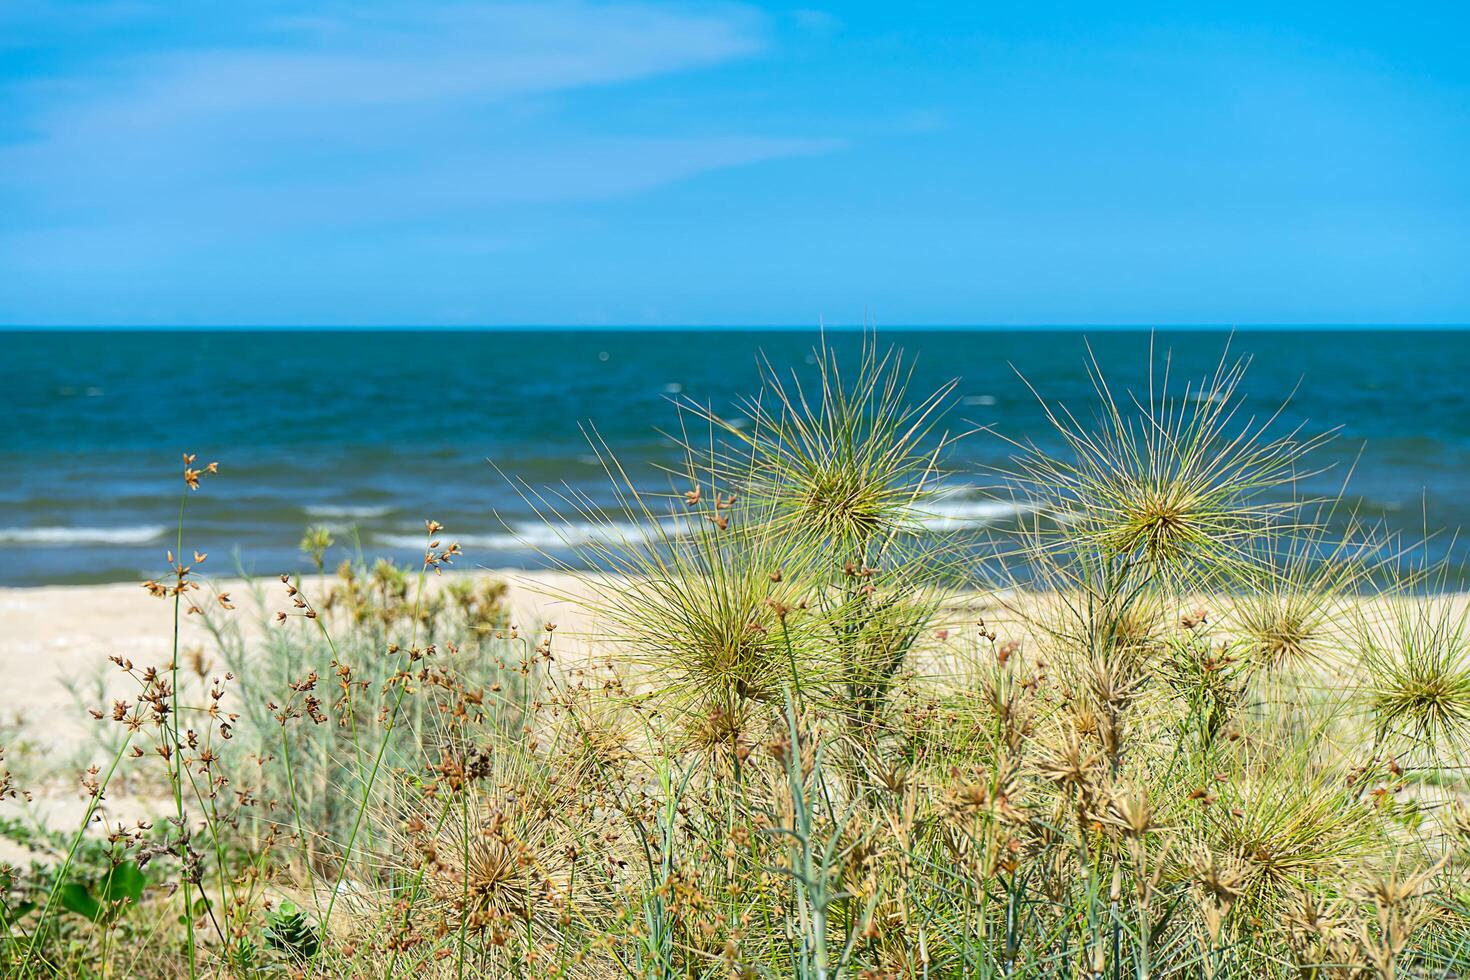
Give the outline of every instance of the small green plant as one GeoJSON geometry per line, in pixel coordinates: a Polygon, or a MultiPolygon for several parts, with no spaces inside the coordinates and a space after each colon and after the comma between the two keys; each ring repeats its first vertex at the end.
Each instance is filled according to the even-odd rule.
{"type": "Polygon", "coordinates": [[[306,528],[298,549],[309,558],[320,574],[325,570],[325,555],[335,542],[329,529],[321,526],[314,526],[306,528]]]}
{"type": "Polygon", "coordinates": [[[305,913],[290,901],[283,901],[277,908],[268,914],[264,934],[265,939],[269,946],[284,953],[294,961],[300,963],[312,961],[316,957],[320,944],[318,932],[305,913]]]}

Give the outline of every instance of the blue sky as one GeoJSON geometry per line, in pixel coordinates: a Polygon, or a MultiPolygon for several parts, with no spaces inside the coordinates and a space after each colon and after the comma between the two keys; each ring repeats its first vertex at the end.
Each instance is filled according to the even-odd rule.
{"type": "Polygon", "coordinates": [[[1470,8],[1465,3],[843,3],[818,8],[734,3],[261,2],[230,4],[0,0],[0,324],[618,324],[1465,323],[1470,322],[1470,8]]]}

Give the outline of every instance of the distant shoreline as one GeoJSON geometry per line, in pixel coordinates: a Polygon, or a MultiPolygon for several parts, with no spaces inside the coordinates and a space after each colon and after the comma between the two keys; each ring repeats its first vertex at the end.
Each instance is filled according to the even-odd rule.
{"type": "Polygon", "coordinates": [[[1421,332],[1470,332],[1470,323],[1234,323],[1214,323],[1082,323],[1060,324],[1029,323],[925,324],[883,324],[876,327],[860,324],[631,324],[609,325],[560,324],[113,324],[0,324],[0,334],[43,332],[98,333],[237,333],[246,332],[419,333],[556,333],[589,334],[628,332],[667,333],[671,332],[852,334],[873,333],[877,335],[950,332],[1119,333],[1222,333],[1369,332],[1388,331],[1421,332]]]}

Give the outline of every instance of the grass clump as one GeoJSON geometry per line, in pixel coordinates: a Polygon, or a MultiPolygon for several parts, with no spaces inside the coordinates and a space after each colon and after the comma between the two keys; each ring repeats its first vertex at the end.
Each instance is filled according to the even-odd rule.
{"type": "Polygon", "coordinates": [[[868,342],[854,365],[844,365],[836,352],[824,345],[813,352],[816,379],[805,382],[794,372],[788,376],[763,357],[760,362],[763,386],[759,395],[743,402],[734,418],[726,419],[692,403],[685,408],[728,440],[713,456],[713,471],[770,507],[769,522],[772,529],[826,541],[861,560],[869,546],[889,540],[896,533],[915,531],[924,503],[934,497],[942,471],[938,463],[954,439],[942,427],[956,383],[952,381],[918,399],[908,397],[913,368],[896,349],[883,350],[868,342]]]}
{"type": "Polygon", "coordinates": [[[1375,736],[1387,749],[1410,753],[1433,769],[1447,762],[1462,767],[1470,739],[1470,611],[1452,595],[1405,595],[1390,596],[1383,614],[1359,623],[1358,651],[1364,670],[1363,695],[1375,724],[1375,736]]]}
{"type": "Polygon", "coordinates": [[[1114,393],[1094,359],[1088,363],[1097,403],[1090,422],[1083,422],[1067,406],[1041,403],[1064,453],[1041,450],[1033,443],[1019,443],[1013,468],[1006,474],[1014,490],[1033,501],[1046,501],[1051,515],[1060,521],[1052,536],[1055,547],[1066,551],[1084,544],[1105,556],[1151,566],[1153,575],[1185,576],[1199,582],[1222,568],[1248,568],[1252,564],[1242,551],[1264,534],[1290,526],[1299,507],[1283,494],[1301,478],[1301,465],[1326,437],[1278,427],[1279,410],[1262,420],[1248,414],[1240,389],[1249,362],[1223,357],[1211,376],[1173,391],[1168,357],[1157,374],[1151,368],[1146,392],[1114,393]]]}

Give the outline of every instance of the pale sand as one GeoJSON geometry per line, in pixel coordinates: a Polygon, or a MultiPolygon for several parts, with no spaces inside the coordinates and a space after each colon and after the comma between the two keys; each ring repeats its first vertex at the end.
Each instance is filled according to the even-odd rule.
{"type": "MultiPolygon", "coordinates": [[[[141,666],[169,664],[173,643],[173,601],[151,597],[138,583],[101,585],[0,588],[0,723],[8,724],[18,714],[25,720],[27,736],[60,754],[86,742],[90,723],[84,707],[95,706],[98,680],[106,684],[108,693],[130,694],[132,686],[107,660],[116,654],[141,666]],[[82,700],[67,687],[78,686],[82,700]]],[[[577,597],[590,595],[589,576],[550,571],[475,571],[426,577],[431,590],[463,575],[488,576],[508,583],[512,625],[534,632],[550,621],[558,626],[557,647],[564,661],[585,656],[600,626],[577,597]]],[[[263,616],[247,584],[240,580],[201,580],[206,589],[192,595],[209,598],[216,590],[230,593],[237,609],[219,614],[235,617],[249,635],[259,631],[274,610],[290,608],[282,583],[274,579],[256,580],[265,595],[263,616]]],[[[972,626],[976,618],[1005,619],[994,597],[971,594],[953,598],[943,621],[972,626]]],[[[178,648],[211,647],[211,641],[197,617],[184,615],[178,648]]],[[[323,595],[324,587],[307,578],[308,594],[323,595]]],[[[1470,600],[1470,593],[1453,597],[1457,607],[1470,600]]]]}
{"type": "MultiPolygon", "coordinates": [[[[137,584],[0,588],[0,688],[4,693],[0,717],[8,721],[19,711],[33,734],[61,746],[84,734],[88,718],[66,685],[81,685],[84,693],[95,689],[96,680],[118,673],[107,659],[115,655],[129,659],[139,666],[169,664],[173,646],[173,600],[153,598],[137,584]]],[[[556,596],[585,594],[587,587],[581,577],[564,573],[515,571],[429,575],[428,588],[435,589],[463,574],[487,575],[509,583],[512,626],[535,631],[550,621],[569,634],[592,632],[594,627],[586,611],[556,596]]],[[[209,597],[212,589],[229,593],[237,608],[232,612],[217,611],[217,615],[236,617],[249,635],[264,628],[249,586],[240,580],[200,581],[206,587],[192,595],[209,597]]],[[[183,615],[179,641],[181,651],[194,646],[210,647],[210,639],[196,616],[183,615]]],[[[266,613],[291,608],[279,580],[257,580],[264,589],[266,613]]],[[[324,591],[310,578],[303,586],[318,597],[324,591]]]]}
{"type": "MultiPolygon", "coordinates": [[[[0,588],[0,725],[10,731],[19,718],[21,737],[44,765],[66,768],[100,753],[94,736],[97,724],[87,713],[87,707],[107,708],[110,697],[132,697],[137,687],[107,659],[119,655],[140,667],[168,665],[173,649],[173,600],[152,598],[139,584],[0,588]]],[[[487,575],[508,582],[512,625],[535,632],[548,622],[558,625],[557,647],[564,658],[586,649],[585,635],[597,632],[597,625],[585,609],[558,597],[588,593],[586,578],[558,572],[452,572],[426,578],[433,590],[464,574],[487,575]]],[[[22,814],[56,827],[72,827],[85,810],[77,780],[64,775],[40,785],[25,785],[37,798],[30,804],[0,800],[0,815],[22,814]]],[[[229,593],[237,609],[219,614],[236,617],[248,636],[273,627],[264,623],[276,609],[290,609],[283,585],[273,578],[256,582],[265,591],[264,616],[245,581],[200,579],[204,588],[193,596],[208,597],[216,590],[229,593]]],[[[156,808],[151,800],[131,799],[126,787],[113,787],[108,794],[109,819],[128,818],[156,808]]],[[[197,645],[209,652],[212,642],[197,616],[181,616],[180,651],[197,645]]],[[[22,858],[16,849],[0,841],[0,860],[22,858]]],[[[20,746],[11,745],[6,764],[17,767],[20,746]]],[[[308,594],[322,595],[323,590],[308,578],[308,594]]]]}
{"type": "MultiPolygon", "coordinates": [[[[173,643],[173,602],[150,597],[137,583],[108,585],[0,588],[0,667],[0,722],[7,726],[17,714],[24,720],[23,736],[55,766],[79,762],[94,753],[96,724],[85,711],[88,706],[107,707],[109,696],[132,697],[136,685],[108,663],[109,656],[122,656],[141,666],[169,664],[173,643]],[[105,686],[99,705],[98,682],[105,686]],[[78,686],[80,697],[66,685],[78,686]]],[[[600,629],[595,617],[575,598],[592,592],[587,576],[552,572],[494,571],[428,576],[431,589],[463,574],[488,575],[509,583],[512,625],[533,633],[549,622],[557,624],[557,656],[563,665],[586,658],[600,629]]],[[[248,634],[272,627],[263,624],[276,609],[288,609],[289,601],[279,580],[265,579],[257,584],[265,589],[265,615],[257,607],[247,584],[237,580],[212,581],[207,588],[230,593],[238,608],[233,612],[248,634]]],[[[77,783],[69,778],[41,786],[30,812],[55,825],[70,825],[83,810],[77,783]]],[[[994,598],[977,594],[955,597],[942,619],[966,629],[983,617],[993,625],[1007,619],[994,598]]],[[[183,616],[179,649],[197,646],[211,650],[211,642],[196,616],[183,616]]],[[[125,790],[109,792],[109,808],[114,819],[129,810],[125,790]]],[[[11,813],[18,803],[0,803],[0,813],[11,813]]],[[[308,579],[309,595],[323,591],[308,579]]],[[[1461,608],[1468,596],[1453,598],[1461,608]]]]}
{"type": "MultiPolygon", "coordinates": [[[[109,702],[98,703],[99,683],[105,696],[132,697],[136,685],[109,663],[109,657],[122,656],[140,667],[168,665],[173,647],[173,599],[152,598],[138,583],[0,589],[0,692],[0,723],[9,723],[18,715],[24,720],[26,736],[55,756],[67,754],[88,743],[94,725],[85,708],[105,708],[109,702]]],[[[512,625],[533,633],[547,623],[557,624],[557,649],[562,663],[585,658],[600,630],[596,618],[576,598],[591,594],[590,575],[543,571],[452,572],[425,579],[432,590],[462,575],[489,576],[508,583],[512,625]]],[[[220,615],[234,617],[249,636],[272,626],[264,624],[276,610],[292,610],[283,585],[275,579],[256,580],[256,587],[264,590],[264,615],[245,581],[200,579],[202,590],[190,594],[220,615]],[[216,591],[229,593],[237,609],[227,613],[209,601],[216,591]]],[[[179,650],[212,649],[212,642],[197,616],[182,615],[179,650]]],[[[991,605],[974,596],[957,601],[953,608],[967,618],[991,605]]],[[[310,577],[303,584],[309,595],[321,596],[326,588],[310,577]]]]}

